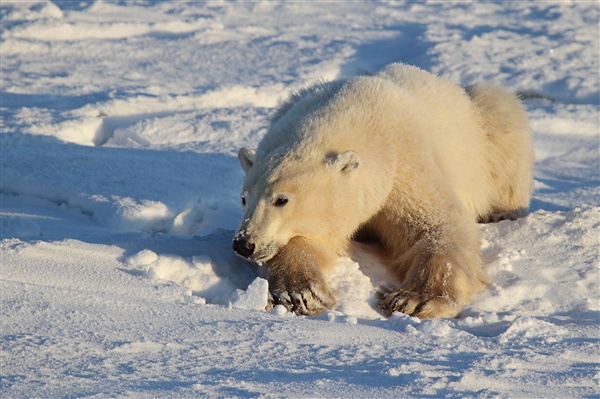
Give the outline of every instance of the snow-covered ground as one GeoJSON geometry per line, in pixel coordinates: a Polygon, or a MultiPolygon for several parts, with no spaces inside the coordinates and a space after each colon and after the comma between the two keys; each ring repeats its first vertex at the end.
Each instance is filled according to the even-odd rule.
{"type": "Polygon", "coordinates": [[[600,396],[600,296],[599,7],[597,2],[430,2],[376,1],[362,2],[224,1],[6,2],[1,4],[1,353],[0,397],[5,398],[296,397],[334,397],[389,398],[406,397],[583,398],[600,396]],[[254,267],[235,257],[230,248],[231,236],[242,214],[238,199],[243,175],[235,156],[239,146],[255,147],[265,131],[272,109],[287,92],[312,82],[370,72],[393,60],[414,64],[464,84],[486,79],[524,93],[534,135],[536,187],[530,215],[519,220],[481,226],[483,254],[493,283],[456,319],[422,321],[397,314],[387,320],[374,309],[375,289],[382,279],[380,267],[365,254],[343,260],[330,281],[338,291],[338,307],[318,317],[297,317],[280,308],[265,312],[267,286],[254,267]]]}

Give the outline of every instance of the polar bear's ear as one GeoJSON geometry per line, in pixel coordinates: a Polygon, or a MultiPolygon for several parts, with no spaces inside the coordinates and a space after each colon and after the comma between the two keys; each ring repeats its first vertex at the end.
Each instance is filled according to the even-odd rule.
{"type": "Polygon", "coordinates": [[[350,150],[337,154],[329,158],[329,163],[333,166],[338,170],[344,174],[348,174],[359,167],[361,162],[359,155],[355,151],[350,150]]]}
{"type": "Polygon", "coordinates": [[[247,148],[241,148],[238,153],[238,158],[243,169],[246,173],[252,167],[256,160],[256,154],[254,150],[247,148]]]}

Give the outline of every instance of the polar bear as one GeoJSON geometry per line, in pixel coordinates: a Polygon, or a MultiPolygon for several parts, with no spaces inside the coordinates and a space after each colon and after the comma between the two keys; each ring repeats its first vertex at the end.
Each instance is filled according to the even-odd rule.
{"type": "Polygon", "coordinates": [[[276,110],[269,129],[255,150],[242,148],[238,155],[245,177],[241,198],[244,217],[233,238],[233,248],[241,257],[265,265],[273,305],[281,304],[296,314],[315,315],[334,305],[335,296],[326,283],[325,275],[336,263],[337,257],[347,255],[353,240],[360,239],[379,245],[386,265],[397,279],[397,290],[383,294],[378,307],[389,316],[396,311],[421,318],[455,317],[474,295],[484,289],[488,281],[480,253],[480,237],[477,223],[516,218],[527,213],[532,189],[532,146],[526,113],[519,100],[504,89],[486,82],[464,88],[416,67],[395,63],[374,74],[314,85],[293,94],[276,110]]]}

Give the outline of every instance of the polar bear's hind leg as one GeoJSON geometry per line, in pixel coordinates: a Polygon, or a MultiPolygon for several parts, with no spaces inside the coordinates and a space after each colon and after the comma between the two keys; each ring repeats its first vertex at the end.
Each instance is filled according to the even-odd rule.
{"type": "Polygon", "coordinates": [[[505,219],[514,220],[527,214],[533,185],[532,169],[533,159],[533,154],[530,130],[526,113],[520,101],[515,95],[500,87],[490,83],[479,83],[465,88],[471,99],[479,111],[484,131],[486,135],[490,178],[495,189],[491,199],[489,212],[479,215],[479,222],[493,222],[505,219]]]}

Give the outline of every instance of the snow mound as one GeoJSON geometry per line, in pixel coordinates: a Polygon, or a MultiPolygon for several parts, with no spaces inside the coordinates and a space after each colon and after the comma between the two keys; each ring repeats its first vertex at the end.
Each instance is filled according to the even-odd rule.
{"type": "MultiPolygon", "coordinates": [[[[141,272],[152,281],[166,281],[174,283],[185,289],[186,294],[194,297],[193,301],[197,303],[209,303],[226,305],[232,301],[232,297],[238,294],[237,289],[228,278],[217,274],[211,259],[207,256],[194,256],[191,261],[172,255],[158,255],[151,250],[145,249],[128,259],[128,263],[132,270],[137,270],[141,272]]],[[[253,286],[251,293],[246,295],[252,295],[253,286]]]]}
{"type": "Polygon", "coordinates": [[[237,290],[235,295],[230,303],[232,307],[240,309],[255,310],[264,310],[267,306],[269,294],[268,287],[268,281],[259,277],[257,277],[248,287],[245,291],[237,290]]]}

